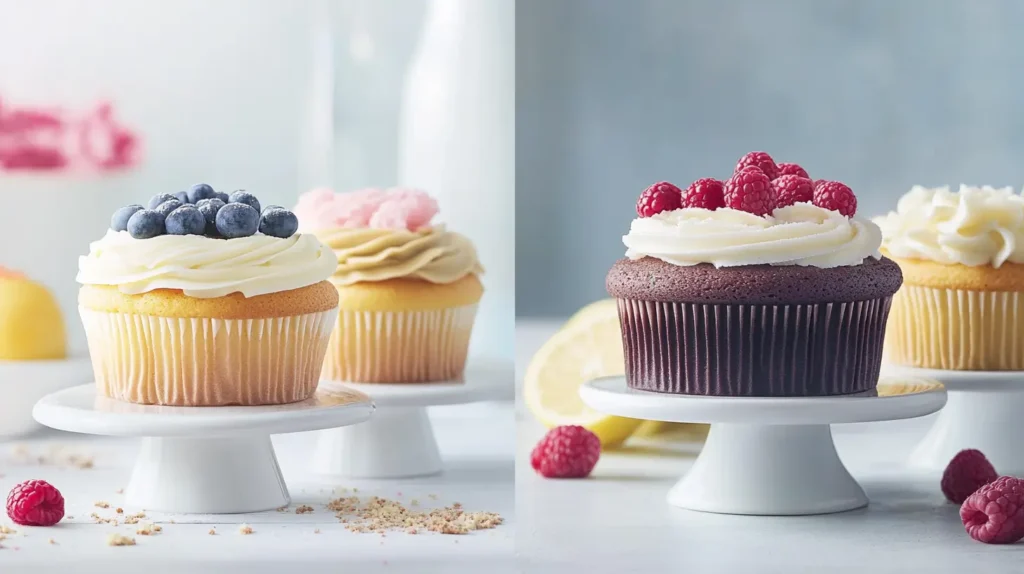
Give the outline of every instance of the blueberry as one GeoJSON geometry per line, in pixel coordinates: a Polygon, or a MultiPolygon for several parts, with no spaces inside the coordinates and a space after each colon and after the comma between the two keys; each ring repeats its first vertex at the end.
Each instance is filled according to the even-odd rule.
{"type": "Polygon", "coordinates": [[[222,192],[216,192],[216,197],[218,198],[226,204],[230,202],[230,198],[228,193],[222,192]]]}
{"type": "Polygon", "coordinates": [[[216,217],[216,227],[221,236],[230,239],[251,236],[257,232],[259,224],[260,216],[256,210],[248,205],[241,203],[229,203],[218,211],[216,217]]]}
{"type": "Polygon", "coordinates": [[[266,213],[268,211],[275,209],[285,209],[284,207],[277,205],[269,205],[265,207],[264,207],[262,211],[262,213],[266,213]]]}
{"type": "Polygon", "coordinates": [[[225,204],[217,198],[202,200],[198,206],[198,211],[204,216],[205,222],[205,234],[212,237],[219,237],[216,224],[216,216],[218,212],[225,204]]]}
{"type": "Polygon", "coordinates": [[[171,212],[178,208],[184,205],[176,199],[170,199],[160,204],[153,210],[161,214],[166,218],[171,212]]]}
{"type": "Polygon", "coordinates": [[[133,214],[129,219],[127,225],[127,230],[131,237],[138,239],[146,239],[162,235],[165,231],[165,219],[163,215],[153,210],[140,210],[133,214]]]}
{"type": "Polygon", "coordinates": [[[189,205],[183,205],[170,213],[167,217],[165,223],[167,233],[173,235],[203,235],[206,228],[206,220],[204,216],[195,206],[189,205]]]}
{"type": "Polygon", "coordinates": [[[126,231],[127,227],[128,221],[133,214],[144,209],[143,206],[136,204],[132,204],[119,209],[112,215],[111,220],[110,229],[117,231],[126,231]]]}
{"type": "Polygon", "coordinates": [[[185,191],[181,191],[174,194],[174,198],[183,204],[187,204],[191,203],[188,198],[188,194],[185,191]]]}
{"type": "Polygon", "coordinates": [[[254,209],[259,213],[261,210],[260,204],[257,198],[253,195],[243,190],[237,190],[230,195],[229,199],[229,203],[240,203],[248,205],[254,209]]]}
{"type": "Polygon", "coordinates": [[[199,200],[209,198],[216,197],[216,193],[210,185],[206,184],[196,184],[191,187],[187,194],[189,202],[194,204],[198,202],[199,200]]]}
{"type": "Polygon", "coordinates": [[[287,238],[293,235],[298,229],[298,219],[292,212],[279,208],[265,210],[261,218],[259,226],[259,231],[266,235],[281,238],[287,238]]]}
{"type": "Polygon", "coordinates": [[[175,200],[177,199],[174,195],[165,193],[161,193],[154,196],[150,199],[147,205],[147,209],[154,210],[158,206],[163,203],[170,200],[175,200]]]}

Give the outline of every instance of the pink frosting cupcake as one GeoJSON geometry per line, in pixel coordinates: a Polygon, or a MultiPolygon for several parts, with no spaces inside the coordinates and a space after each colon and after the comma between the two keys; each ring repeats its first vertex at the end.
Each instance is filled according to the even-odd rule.
{"type": "Polygon", "coordinates": [[[339,316],[321,376],[326,380],[379,383],[414,383],[462,380],[477,305],[484,291],[478,276],[483,272],[471,241],[433,221],[438,212],[437,201],[422,191],[402,188],[368,189],[342,194],[321,187],[302,195],[294,211],[304,232],[313,234],[334,250],[339,264],[330,281],[338,288],[340,302],[339,316]]]}

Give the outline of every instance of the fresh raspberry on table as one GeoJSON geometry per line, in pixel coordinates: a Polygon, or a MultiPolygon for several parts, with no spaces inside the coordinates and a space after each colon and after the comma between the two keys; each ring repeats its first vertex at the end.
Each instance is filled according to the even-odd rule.
{"type": "Polygon", "coordinates": [[[64,499],[60,492],[52,485],[42,480],[29,480],[16,485],[9,493],[6,505],[7,513],[11,520],[18,524],[32,526],[51,526],[56,524],[64,517],[64,499]]]}
{"type": "Polygon", "coordinates": [[[748,167],[733,175],[724,185],[724,202],[727,207],[747,212],[760,216],[770,215],[775,206],[774,192],[769,177],[758,168],[748,167]]]}
{"type": "Polygon", "coordinates": [[[819,181],[815,186],[813,196],[813,204],[824,209],[836,211],[847,217],[851,217],[856,213],[857,203],[856,197],[851,189],[843,183],[835,181],[819,181]]]}
{"type": "Polygon", "coordinates": [[[775,195],[775,206],[776,208],[789,206],[799,202],[812,202],[814,188],[813,183],[810,179],[796,175],[782,175],[771,182],[775,195]]]}
{"type": "Polygon", "coordinates": [[[703,178],[695,181],[682,193],[682,206],[685,208],[702,208],[710,210],[714,210],[725,206],[723,194],[724,194],[724,183],[714,178],[703,178]]]}
{"type": "Polygon", "coordinates": [[[960,516],[967,532],[972,538],[981,542],[993,544],[1007,544],[1016,542],[1024,538],[1024,480],[1008,476],[1004,476],[980,488],[966,499],[960,509],[960,516]]]}
{"type": "Polygon", "coordinates": [[[643,191],[640,196],[637,203],[637,213],[643,218],[650,217],[660,212],[678,209],[682,207],[682,191],[676,186],[668,182],[659,182],[652,185],[643,191]]]}
{"type": "Polygon", "coordinates": [[[759,168],[771,181],[778,176],[778,168],[774,161],[768,153],[760,151],[754,151],[743,156],[738,162],[733,173],[739,172],[745,168],[751,166],[759,168]]]}
{"type": "Polygon", "coordinates": [[[806,170],[799,165],[794,163],[777,163],[778,177],[785,175],[797,175],[801,177],[810,179],[806,170]]]}
{"type": "Polygon", "coordinates": [[[941,481],[941,489],[947,500],[957,504],[962,504],[967,498],[981,487],[998,479],[998,474],[993,466],[983,453],[975,449],[965,449],[955,455],[945,469],[941,481]]]}
{"type": "Polygon", "coordinates": [[[535,447],[531,454],[531,467],[545,478],[582,478],[588,476],[599,459],[601,447],[599,438],[592,432],[581,426],[571,425],[569,426],[560,426],[550,430],[535,447]]]}

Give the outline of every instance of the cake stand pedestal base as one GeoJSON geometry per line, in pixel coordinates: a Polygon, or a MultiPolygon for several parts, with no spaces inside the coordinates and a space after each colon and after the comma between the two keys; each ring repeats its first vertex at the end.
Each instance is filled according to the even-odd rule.
{"type": "Polygon", "coordinates": [[[357,478],[402,478],[434,475],[443,471],[443,464],[427,410],[429,406],[454,405],[506,398],[514,393],[514,373],[511,365],[496,363],[472,363],[466,370],[463,382],[388,384],[364,384],[324,382],[320,387],[329,389],[340,384],[371,396],[378,409],[373,418],[364,424],[322,431],[317,442],[312,469],[315,474],[334,479],[357,478]]]}
{"type": "Polygon", "coordinates": [[[581,387],[580,396],[591,408],[609,414],[658,421],[712,423],[706,443],[690,470],[668,493],[667,501],[671,505],[698,511],[729,514],[782,516],[832,513],[860,508],[869,504],[866,495],[839,459],[832,440],[830,424],[887,420],[922,416],[939,410],[946,401],[945,389],[938,383],[906,384],[897,380],[879,383],[879,397],[824,397],[800,398],[715,397],[662,394],[634,390],[627,387],[624,377],[610,377],[588,382],[581,387]]]}
{"type": "Polygon", "coordinates": [[[125,496],[127,505],[144,510],[197,514],[228,514],[264,511],[288,505],[290,497],[270,441],[270,434],[305,431],[360,423],[369,419],[375,408],[368,396],[342,386],[328,390],[319,389],[313,398],[294,404],[251,407],[169,407],[132,404],[97,396],[94,383],[71,388],[46,396],[35,405],[32,416],[41,424],[64,431],[111,436],[141,437],[142,443],[125,496]]]}
{"type": "Polygon", "coordinates": [[[948,371],[887,366],[885,371],[895,375],[920,377],[937,380],[947,387],[949,397],[947,404],[939,414],[930,430],[907,459],[910,467],[932,472],[942,472],[954,456],[963,449],[973,448],[983,452],[1000,474],[1024,476],[1024,427],[1021,423],[1021,416],[1024,411],[1024,372],[994,372],[948,371]]]}

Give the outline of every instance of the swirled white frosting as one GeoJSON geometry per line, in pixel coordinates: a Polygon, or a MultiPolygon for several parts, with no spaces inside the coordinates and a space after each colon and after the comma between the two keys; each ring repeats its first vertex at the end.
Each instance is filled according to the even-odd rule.
{"type": "Polygon", "coordinates": [[[869,221],[855,217],[849,218],[837,212],[817,207],[809,203],[798,203],[774,210],[771,216],[762,217],[729,208],[714,210],[684,208],[633,220],[629,234],[623,238],[629,259],[652,257],[680,266],[708,263],[721,267],[767,264],[772,265],[797,265],[827,268],[860,264],[867,257],[880,258],[881,233],[877,226],[869,221]]]}
{"type": "Polygon", "coordinates": [[[192,298],[214,298],[237,292],[249,297],[295,289],[315,284],[330,277],[337,267],[337,260],[332,250],[312,235],[300,234],[284,239],[259,234],[248,237],[224,240],[192,235],[166,235],[143,240],[131,238],[128,233],[109,230],[103,238],[91,244],[89,255],[80,257],[77,281],[82,284],[115,286],[124,294],[138,294],[157,289],[179,289],[192,298]]]}
{"type": "Polygon", "coordinates": [[[887,252],[896,257],[927,260],[945,264],[961,264],[967,266],[990,265],[998,269],[1005,262],[1024,263],[1024,197],[1008,188],[976,187],[961,185],[959,191],[954,193],[947,187],[936,188],[914,187],[898,201],[896,211],[874,219],[883,231],[883,245],[887,252]]]}

